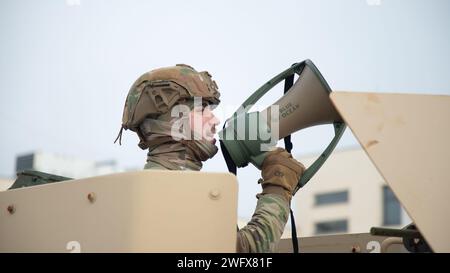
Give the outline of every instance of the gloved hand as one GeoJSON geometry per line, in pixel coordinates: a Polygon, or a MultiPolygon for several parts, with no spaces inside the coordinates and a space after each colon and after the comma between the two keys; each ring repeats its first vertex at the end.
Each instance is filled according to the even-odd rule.
{"type": "Polygon", "coordinates": [[[282,148],[278,148],[268,153],[262,164],[262,180],[260,180],[263,190],[262,195],[272,193],[282,195],[289,203],[291,200],[292,194],[299,180],[305,169],[304,165],[293,158],[292,155],[282,148]]]}

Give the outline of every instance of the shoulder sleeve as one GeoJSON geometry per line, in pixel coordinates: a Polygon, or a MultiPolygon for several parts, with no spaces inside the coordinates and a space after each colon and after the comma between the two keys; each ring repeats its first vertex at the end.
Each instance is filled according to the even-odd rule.
{"type": "Polygon", "coordinates": [[[253,253],[274,252],[275,248],[278,244],[289,216],[289,203],[282,196],[275,194],[267,194],[263,195],[259,195],[259,199],[254,213],[250,222],[244,227],[238,231],[237,238],[237,252],[244,253],[253,253]]]}

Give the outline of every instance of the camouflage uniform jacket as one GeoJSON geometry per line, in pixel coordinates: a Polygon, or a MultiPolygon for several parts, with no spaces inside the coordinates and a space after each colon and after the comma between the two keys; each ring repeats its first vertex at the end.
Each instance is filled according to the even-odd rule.
{"type": "MultiPolygon", "coordinates": [[[[267,194],[263,195],[259,194],[256,209],[250,221],[247,225],[238,231],[236,246],[237,252],[244,253],[261,253],[274,252],[279,242],[285,226],[288,219],[290,206],[288,202],[281,196],[276,194],[267,194]]],[[[150,165],[146,164],[145,169],[167,169],[162,166],[154,163],[150,165]]]]}

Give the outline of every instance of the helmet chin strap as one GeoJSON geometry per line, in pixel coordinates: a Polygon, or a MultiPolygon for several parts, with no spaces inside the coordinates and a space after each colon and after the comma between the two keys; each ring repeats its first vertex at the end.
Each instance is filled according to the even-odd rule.
{"type": "Polygon", "coordinates": [[[174,139],[172,130],[174,123],[180,118],[172,117],[169,115],[162,115],[156,119],[147,119],[141,124],[140,129],[146,145],[149,149],[147,158],[147,162],[152,162],[165,167],[165,168],[173,170],[187,169],[194,170],[200,170],[202,166],[202,162],[211,158],[218,152],[218,148],[213,144],[205,140],[198,140],[174,139]]]}
{"type": "Polygon", "coordinates": [[[203,165],[201,161],[206,161],[207,159],[211,158],[217,153],[218,149],[210,143],[202,141],[184,141],[176,142],[172,140],[168,142],[162,143],[149,149],[147,156],[147,163],[146,168],[152,168],[152,166],[161,166],[169,170],[187,170],[200,171],[203,165]]]}
{"type": "Polygon", "coordinates": [[[193,157],[200,161],[205,161],[211,158],[218,152],[218,148],[213,144],[207,141],[203,140],[182,140],[181,143],[183,143],[188,149],[188,151],[192,153],[193,157]]]}

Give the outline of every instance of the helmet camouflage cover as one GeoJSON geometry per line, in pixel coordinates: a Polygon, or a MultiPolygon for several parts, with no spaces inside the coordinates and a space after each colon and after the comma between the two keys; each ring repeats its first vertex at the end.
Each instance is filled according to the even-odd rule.
{"type": "Polygon", "coordinates": [[[148,72],[139,77],[134,83],[130,89],[125,102],[122,120],[122,127],[118,137],[120,143],[122,129],[129,129],[137,133],[142,142],[142,137],[139,131],[139,126],[146,117],[155,118],[162,114],[167,113],[175,105],[180,101],[184,101],[197,97],[202,97],[202,100],[212,104],[220,104],[220,94],[216,82],[212,80],[211,76],[207,71],[197,72],[193,67],[183,64],[177,64],[176,66],[160,68],[148,72]]]}

